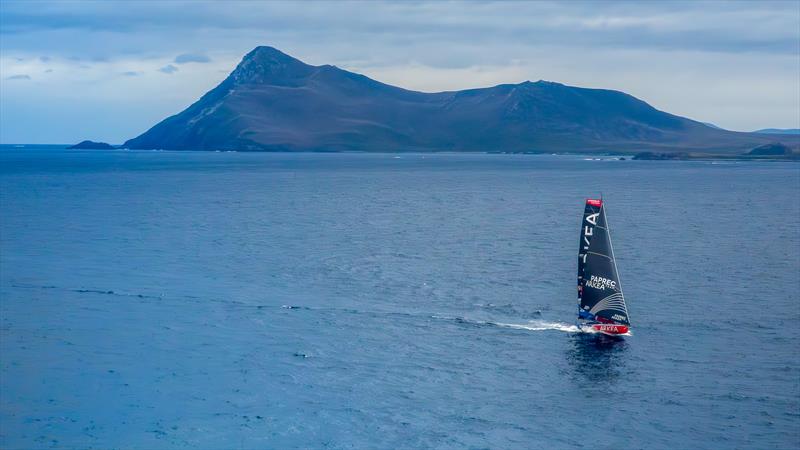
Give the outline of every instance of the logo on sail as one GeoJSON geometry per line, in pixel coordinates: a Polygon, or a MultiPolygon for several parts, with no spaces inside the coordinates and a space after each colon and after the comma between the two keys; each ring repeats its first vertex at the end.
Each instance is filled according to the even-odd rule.
{"type": "Polygon", "coordinates": [[[605,290],[607,288],[614,290],[617,290],[617,285],[616,281],[602,277],[591,275],[590,279],[585,282],[586,286],[601,290],[605,290]]]}
{"type": "MultiPolygon", "coordinates": [[[[584,264],[586,262],[586,258],[590,243],[589,237],[593,236],[594,227],[597,223],[597,219],[600,213],[593,213],[585,217],[586,221],[590,223],[593,227],[587,226],[589,225],[584,226],[583,239],[583,252],[580,252],[580,256],[584,264]]],[[[588,202],[592,200],[587,200],[588,202]]]]}

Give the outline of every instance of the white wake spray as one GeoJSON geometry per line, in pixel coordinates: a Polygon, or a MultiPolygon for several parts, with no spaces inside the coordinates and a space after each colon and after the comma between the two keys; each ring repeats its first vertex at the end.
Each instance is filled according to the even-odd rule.
{"type": "MultiPolygon", "coordinates": [[[[476,326],[488,326],[530,331],[547,331],[551,330],[569,333],[594,334],[604,334],[590,327],[580,328],[574,323],[558,322],[554,322],[542,320],[530,320],[525,323],[515,323],[499,322],[488,320],[481,320],[460,316],[454,316],[434,314],[430,315],[425,315],[432,319],[451,321],[458,323],[476,326]]],[[[312,308],[283,305],[282,307],[288,309],[312,309],[312,308]]],[[[619,336],[630,336],[633,335],[629,332],[619,336]]]]}
{"type": "Polygon", "coordinates": [[[572,324],[561,322],[550,322],[538,320],[532,320],[522,324],[491,322],[488,323],[502,327],[532,331],[538,331],[553,330],[571,333],[595,333],[595,330],[587,329],[581,329],[574,324],[572,324]]]}
{"type": "Polygon", "coordinates": [[[525,323],[512,323],[489,321],[471,319],[463,317],[456,317],[436,315],[432,315],[431,318],[447,320],[452,320],[457,322],[482,326],[492,326],[531,331],[545,331],[552,330],[570,333],[581,333],[594,334],[599,332],[590,328],[581,329],[577,325],[563,322],[552,322],[541,320],[530,320],[525,323]]]}
{"type": "MultiPolygon", "coordinates": [[[[494,325],[502,327],[532,331],[538,331],[553,330],[571,333],[596,334],[603,334],[600,332],[590,327],[580,328],[576,325],[562,322],[550,322],[538,320],[531,320],[524,324],[505,323],[497,322],[485,322],[488,324],[494,325]]],[[[632,336],[630,330],[628,333],[621,334],[618,336],[632,336]]]]}

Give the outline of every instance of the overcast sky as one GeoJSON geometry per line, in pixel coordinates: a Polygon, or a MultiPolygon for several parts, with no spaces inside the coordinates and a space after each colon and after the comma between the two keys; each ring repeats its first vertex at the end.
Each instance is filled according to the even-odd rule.
{"type": "Polygon", "coordinates": [[[310,64],[333,64],[394,85],[424,91],[452,90],[542,79],[578,86],[614,89],[628,92],[660,109],[730,129],[747,131],[763,128],[800,128],[800,0],[773,2],[511,2],[284,3],[274,2],[137,2],[65,1],[41,2],[2,0],[0,4],[0,143],[70,143],[89,138],[118,144],[139,134],[167,116],[179,112],[224,79],[246,52],[259,45],[271,45],[310,64]]]}

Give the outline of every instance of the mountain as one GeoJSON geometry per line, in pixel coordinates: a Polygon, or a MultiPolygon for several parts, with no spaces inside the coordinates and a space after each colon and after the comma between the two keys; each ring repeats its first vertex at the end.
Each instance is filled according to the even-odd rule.
{"type": "MultiPolygon", "coordinates": [[[[628,94],[610,90],[581,88],[545,81],[504,84],[493,87],[450,92],[424,93],[394,87],[330,65],[314,66],[306,64],[271,47],[261,46],[251,51],[225,80],[183,111],[162,121],[143,134],[126,142],[123,148],[138,149],[280,151],[520,151],[542,152],[565,151],[612,151],[633,153],[643,150],[742,153],[756,146],[772,142],[776,137],[714,129],[698,122],[660,111],[628,94]]],[[[781,137],[788,145],[797,146],[800,138],[781,137]]]]}
{"type": "Polygon", "coordinates": [[[771,134],[794,135],[800,135],[800,129],[785,129],[765,128],[767,129],[762,129],[752,132],[754,133],[771,134]]]}
{"type": "Polygon", "coordinates": [[[96,142],[89,140],[84,140],[77,144],[68,147],[68,149],[114,149],[114,147],[107,143],[103,142],[96,142]]]}

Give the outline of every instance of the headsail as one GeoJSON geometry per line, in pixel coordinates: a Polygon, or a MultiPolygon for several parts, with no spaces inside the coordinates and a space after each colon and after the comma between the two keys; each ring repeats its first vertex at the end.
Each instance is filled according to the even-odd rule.
{"type": "Polygon", "coordinates": [[[626,325],[630,324],[626,305],[620,284],[609,233],[603,201],[595,199],[587,199],[581,227],[578,270],[579,318],[607,323],[614,323],[626,325]]]}

